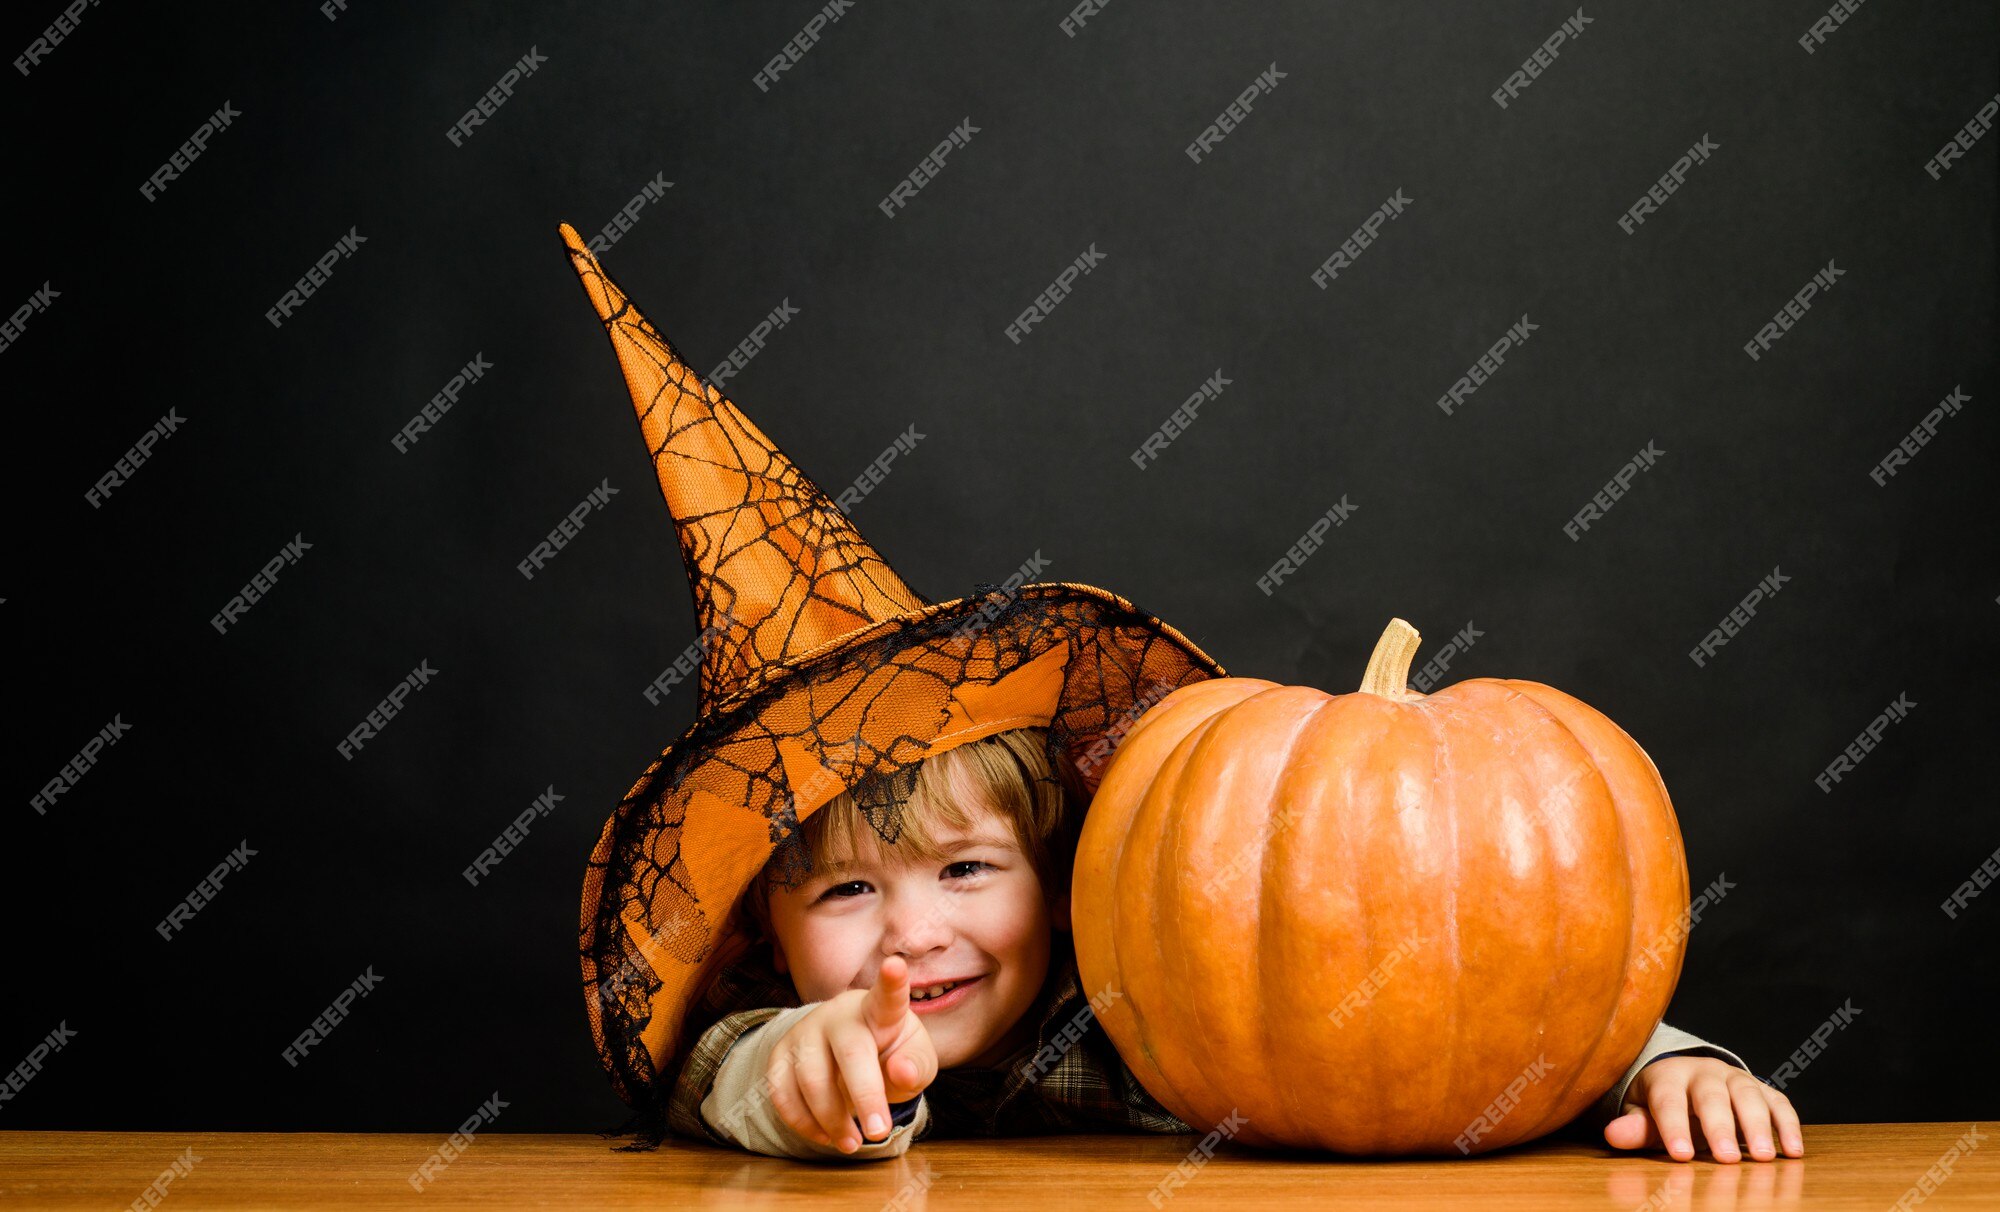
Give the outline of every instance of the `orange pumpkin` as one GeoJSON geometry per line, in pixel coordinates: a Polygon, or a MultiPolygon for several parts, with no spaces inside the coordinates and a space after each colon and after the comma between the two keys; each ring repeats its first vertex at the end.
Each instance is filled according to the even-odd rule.
{"type": "Polygon", "coordinates": [[[1178,688],[1139,718],[1106,770],[1082,829],[1074,870],[1074,936],[1081,979],[1119,1053],[1160,1103],[1202,1133],[1218,1126],[1247,1145],[1304,1147],[1364,1155],[1468,1154],[1526,1141],[1564,1125],[1610,1088],[1639,1053],[1669,1003],[1681,967],[1689,886],[1679,827],[1653,761],[1617,724],[1579,700],[1536,682],[1476,677],[1424,695],[1406,687],[1419,633],[1397,618],[1378,642],[1359,692],[1342,695],[1250,678],[1217,678],[1178,688]]]}

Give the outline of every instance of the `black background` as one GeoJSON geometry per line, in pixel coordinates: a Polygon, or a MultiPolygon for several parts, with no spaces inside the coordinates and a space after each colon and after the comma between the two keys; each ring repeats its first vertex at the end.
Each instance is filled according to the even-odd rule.
{"type": "MultiPolygon", "coordinates": [[[[1392,615],[1426,632],[1425,659],[1469,621],[1484,634],[1449,674],[1543,680],[1601,708],[1650,750],[1675,798],[1697,890],[1722,873],[1737,886],[1696,925],[1670,1020],[1771,1071],[1840,1005],[1863,1010],[1789,1088],[1810,1122],[1990,1117],[2000,892],[1947,919],[1939,906],[2000,843],[1991,770],[1996,639],[1994,134],[1935,181],[1922,166],[1996,91],[1996,12],[1989,3],[1867,4],[1810,55],[1797,44],[1825,4],[1586,6],[1593,23],[1505,110],[1488,98],[1575,5],[1111,5],[1068,37],[1062,5],[858,2],[766,93],[751,81],[818,6],[629,3],[413,6],[356,0],[332,23],[309,2],[94,7],[37,68],[6,74],[10,222],[0,302],[8,312],[47,280],[61,295],[0,357],[10,518],[2,622],[14,708],[3,844],[9,969],[0,1068],[62,1022],[78,1034],[3,1111],[11,1127],[445,1130],[498,1089],[505,1131],[598,1129],[619,1118],[586,1034],[574,951],[582,864],[610,807],[693,710],[685,689],[652,707],[640,691],[694,639],[683,569],[612,357],[555,234],[562,220],[592,234],[659,172],[674,185],[605,256],[606,267],[698,367],[714,366],[782,299],[800,310],[727,390],[821,484],[837,491],[912,423],[926,436],[854,514],[911,585],[942,601],[1042,553],[1049,578],[1108,586],[1176,624],[1237,674],[1349,691],[1392,615]],[[1432,402],[1523,313],[1541,327],[1454,416],[1432,402]],[[421,659],[439,674],[352,763],[334,746],[421,659]],[[295,1070],[280,1050],[369,965],[383,983],[295,1070]],[[406,454],[389,439],[476,352],[495,368],[406,454]],[[116,712],[132,730],[43,817],[27,801],[116,712]],[[1972,399],[1886,488],[1866,474],[1954,385],[1972,399]],[[514,565],[605,478],[621,493],[531,582],[514,565]],[[1580,542],[1561,526],[1649,440],[1667,453],[1580,542]],[[1397,189],[1413,203],[1327,291],[1308,274],[1397,189]],[[1217,368],[1232,385],[1144,472],[1127,456],[1217,368]],[[171,943],[153,926],[243,839],[258,854],[171,943]],[[1106,260],[1019,346],[1002,329],[1093,242],[1106,260]],[[1829,795],[1813,779],[1899,693],[1919,706],[1829,795]],[[1705,133],[1720,150],[1631,236],[1616,218],[1705,133]],[[226,636],[207,621],[295,534],[312,548],[226,636]],[[565,799],[478,888],[459,872],[550,785],[565,799]],[[1829,259],[1846,273],[1760,361],[1740,348],[1829,259]],[[1686,654],[1774,566],[1793,579],[1703,668],[1686,654]],[[281,329],[263,314],[350,227],[367,241],[281,329]],[[101,509],[83,494],[170,407],[185,423],[101,509]],[[1358,511],[1272,596],[1255,580],[1343,495],[1358,511]],[[443,134],[531,46],[548,59],[461,148],[443,134]],[[875,204],[964,118],[979,131],[893,220],[875,204]],[[225,100],[243,113],[153,202],[137,188],[225,100]],[[1182,149],[1273,61],[1285,77],[1200,164],[1182,149]]],[[[24,49],[58,5],[17,7],[5,45],[24,49]]]]}

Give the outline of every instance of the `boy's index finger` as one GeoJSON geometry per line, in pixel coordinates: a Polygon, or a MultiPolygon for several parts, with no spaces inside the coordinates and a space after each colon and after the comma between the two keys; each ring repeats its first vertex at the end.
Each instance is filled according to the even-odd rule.
{"type": "Polygon", "coordinates": [[[864,1016],[869,1026],[877,1031],[879,1044],[882,1032],[894,1030],[909,1011],[909,983],[906,963],[899,956],[891,956],[884,959],[878,969],[877,977],[864,1003],[864,1016]]]}

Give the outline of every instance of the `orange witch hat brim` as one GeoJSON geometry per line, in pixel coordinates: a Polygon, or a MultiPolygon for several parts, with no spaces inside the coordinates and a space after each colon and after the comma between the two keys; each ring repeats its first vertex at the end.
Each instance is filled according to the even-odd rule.
{"type": "Polygon", "coordinates": [[[1081,583],[1031,583],[930,604],[908,588],[838,510],[729,400],[700,380],[565,224],[561,229],[569,257],[613,343],[677,529],[705,639],[697,719],[646,768],[607,820],[587,867],[581,903],[580,962],[592,1038],[621,1098],[663,1123],[666,1089],[696,1024],[688,1016],[711,981],[750,947],[735,912],[743,891],[812,813],[844,791],[909,772],[926,757],[1000,731],[1046,727],[1052,762],[1067,763],[1075,785],[1093,793],[1106,758],[1140,713],[1178,686],[1224,675],[1224,670],[1181,633],[1117,594],[1081,583]]]}

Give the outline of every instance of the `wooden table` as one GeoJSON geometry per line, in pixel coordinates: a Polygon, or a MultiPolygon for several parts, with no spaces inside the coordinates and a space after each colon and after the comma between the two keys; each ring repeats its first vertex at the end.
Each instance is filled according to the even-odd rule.
{"type": "Polygon", "coordinates": [[[445,1165],[435,1165],[439,1135],[0,1132],[0,1208],[130,1207],[153,1189],[161,1209],[399,1204],[435,1208],[461,1205],[704,1208],[862,1208],[874,1212],[951,1208],[1136,1208],[1324,1204],[1350,1208],[1627,1209],[1890,1209],[1907,1194],[1911,1209],[2000,1209],[2000,1143],[1986,1144],[1989,1124],[1808,1125],[1806,1157],[1765,1163],[1674,1163],[1573,1143],[1547,1141],[1470,1160],[1373,1162],[1256,1154],[1225,1143],[1210,1157],[1190,1156],[1195,1136],[1076,1136],[922,1143],[893,1161],[838,1165],[791,1162],[673,1141],[655,1153],[619,1153],[595,1136],[481,1134],[445,1165]],[[1916,1184],[1955,1147],[1949,1174],[1927,1194],[1916,1184]],[[1177,1171],[1186,1180],[1175,1188],[1161,1186],[1177,1171]],[[417,1173],[427,1160],[434,1162],[428,1181],[417,1173]]]}

